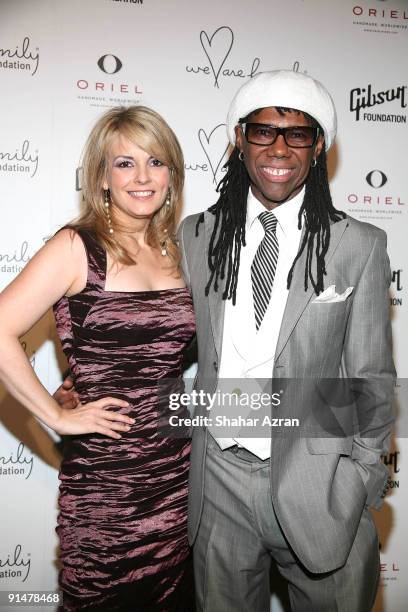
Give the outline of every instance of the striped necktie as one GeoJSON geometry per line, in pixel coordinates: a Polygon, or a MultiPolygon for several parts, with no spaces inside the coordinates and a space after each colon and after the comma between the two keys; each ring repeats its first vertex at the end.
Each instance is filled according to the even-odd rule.
{"type": "Polygon", "coordinates": [[[251,273],[256,329],[258,331],[268,306],[270,300],[278,258],[279,248],[276,233],[277,220],[274,214],[270,212],[263,212],[258,217],[265,231],[265,235],[259,245],[251,266],[251,273]]]}

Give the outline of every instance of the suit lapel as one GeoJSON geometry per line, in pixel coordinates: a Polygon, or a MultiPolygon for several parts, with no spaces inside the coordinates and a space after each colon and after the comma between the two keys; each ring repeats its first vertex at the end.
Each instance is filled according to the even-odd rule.
{"type": "MultiPolygon", "coordinates": [[[[310,279],[308,285],[308,290],[304,291],[304,277],[306,261],[306,251],[304,250],[294,269],[294,272],[283,317],[275,354],[275,363],[289,339],[292,332],[308,303],[314,294],[314,289],[310,285],[310,279]]],[[[344,219],[331,225],[330,245],[326,257],[326,266],[327,266],[339,244],[348,224],[347,219],[344,219]]]]}
{"type": "MultiPolygon", "coordinates": [[[[208,297],[211,324],[216,352],[220,358],[223,332],[225,305],[225,300],[222,299],[224,281],[219,281],[218,291],[214,291],[213,284],[211,286],[208,297]]],[[[210,213],[206,212],[204,216],[205,222],[205,231],[206,235],[205,246],[205,260],[206,278],[208,283],[210,276],[210,272],[208,266],[208,253],[211,236],[213,230],[215,217],[210,213]]]]}

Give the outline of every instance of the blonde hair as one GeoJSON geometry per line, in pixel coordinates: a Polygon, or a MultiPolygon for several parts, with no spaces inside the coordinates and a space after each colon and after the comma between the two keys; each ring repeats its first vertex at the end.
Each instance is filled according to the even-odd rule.
{"type": "Polygon", "coordinates": [[[182,151],[176,136],[163,118],[152,109],[142,106],[114,107],[101,116],[93,128],[86,142],[82,158],[82,213],[70,226],[74,228],[91,230],[101,244],[109,253],[115,262],[130,265],[135,262],[120,241],[120,228],[112,217],[112,227],[115,234],[110,234],[105,207],[103,184],[106,178],[108,154],[114,139],[120,134],[169,167],[170,171],[170,203],[161,207],[152,218],[147,231],[147,243],[154,248],[166,248],[172,267],[179,269],[180,255],[175,240],[176,225],[182,204],[182,193],[184,181],[184,161],[182,151]]]}

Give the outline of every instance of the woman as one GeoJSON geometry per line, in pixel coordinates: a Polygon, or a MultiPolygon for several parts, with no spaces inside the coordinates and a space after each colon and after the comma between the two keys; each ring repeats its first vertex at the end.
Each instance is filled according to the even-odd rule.
{"type": "Polygon", "coordinates": [[[174,239],[176,216],[180,208],[184,174],[182,151],[174,134],[159,114],[142,106],[111,109],[97,122],[88,139],[83,158],[83,212],[77,221],[59,231],[37,254],[0,297],[0,374],[9,391],[46,425],[67,436],[60,476],[60,512],[57,530],[60,538],[62,569],[60,579],[66,610],[191,610],[193,595],[189,550],[186,537],[188,441],[157,436],[159,380],[180,379],[183,351],[195,332],[192,301],[179,272],[179,255],[174,239]],[[18,340],[54,304],[57,326],[82,404],[74,410],[59,407],[34,374],[18,340]]]}

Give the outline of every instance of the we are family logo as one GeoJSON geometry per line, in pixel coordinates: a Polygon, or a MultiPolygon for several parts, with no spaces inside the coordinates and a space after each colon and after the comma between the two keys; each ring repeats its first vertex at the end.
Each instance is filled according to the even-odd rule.
{"type": "Polygon", "coordinates": [[[204,58],[204,63],[199,65],[187,65],[185,69],[188,73],[208,77],[210,78],[214,87],[219,88],[222,81],[226,78],[236,78],[243,79],[252,78],[259,71],[260,65],[260,58],[256,57],[249,61],[249,67],[231,65],[231,61],[230,57],[235,41],[234,31],[228,26],[221,26],[211,33],[202,30],[199,35],[199,39],[204,58]]]}
{"type": "Polygon", "coordinates": [[[0,68],[10,70],[26,71],[34,75],[36,74],[39,64],[39,50],[37,46],[34,49],[29,36],[25,36],[20,44],[19,42],[14,46],[0,48],[0,68]]]}
{"type": "Polygon", "coordinates": [[[38,148],[33,152],[30,141],[31,140],[25,139],[22,144],[14,148],[0,150],[0,171],[3,172],[27,174],[32,179],[38,171],[39,159],[38,148]]]}
{"type": "Polygon", "coordinates": [[[199,144],[202,152],[200,161],[189,162],[185,163],[185,171],[210,173],[213,183],[217,184],[221,179],[226,170],[224,165],[227,160],[227,156],[229,146],[226,133],[226,125],[222,123],[209,130],[203,128],[199,128],[197,134],[199,144]]]}
{"type": "Polygon", "coordinates": [[[16,448],[11,450],[0,450],[0,476],[21,476],[27,480],[31,475],[33,469],[34,459],[33,455],[25,449],[25,445],[21,442],[19,442],[16,448]]]}
{"type": "Polygon", "coordinates": [[[20,579],[20,582],[25,582],[30,574],[31,566],[31,553],[25,553],[21,544],[18,544],[10,550],[4,549],[0,549],[0,579],[7,579],[11,578],[16,579],[20,579]]]}
{"type": "Polygon", "coordinates": [[[4,250],[0,252],[0,273],[12,274],[16,274],[22,271],[23,268],[31,257],[29,244],[27,240],[23,240],[16,246],[8,250],[4,250]]]}

